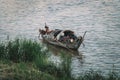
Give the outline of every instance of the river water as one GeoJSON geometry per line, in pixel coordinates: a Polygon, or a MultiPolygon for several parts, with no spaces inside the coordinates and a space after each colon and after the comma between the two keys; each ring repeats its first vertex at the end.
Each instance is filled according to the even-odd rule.
{"type": "Polygon", "coordinates": [[[50,28],[51,29],[57,29],[55,28],[62,29],[70,29],[74,31],[78,35],[83,35],[86,30],[87,32],[84,42],[85,46],[86,47],[80,47],[78,51],[82,53],[83,57],[81,61],[76,57],[72,57],[72,68],[73,66],[72,73],[76,75],[82,72],[90,69],[97,70],[102,70],[105,72],[107,72],[113,69],[116,71],[120,71],[120,0],[0,0],[0,40],[2,41],[7,39],[7,35],[9,35],[9,38],[13,39],[16,37],[28,38],[38,40],[37,35],[38,37],[38,29],[40,28],[44,28],[45,21],[50,28]]]}

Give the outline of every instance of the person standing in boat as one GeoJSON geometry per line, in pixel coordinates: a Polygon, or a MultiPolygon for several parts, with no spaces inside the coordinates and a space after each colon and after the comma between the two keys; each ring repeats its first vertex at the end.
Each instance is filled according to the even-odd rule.
{"type": "Polygon", "coordinates": [[[49,31],[49,27],[47,26],[45,26],[45,33],[47,33],[48,35],[49,31]]]}
{"type": "Polygon", "coordinates": [[[48,34],[52,32],[52,30],[50,31],[48,26],[47,26],[45,22],[45,33],[48,34]]]}

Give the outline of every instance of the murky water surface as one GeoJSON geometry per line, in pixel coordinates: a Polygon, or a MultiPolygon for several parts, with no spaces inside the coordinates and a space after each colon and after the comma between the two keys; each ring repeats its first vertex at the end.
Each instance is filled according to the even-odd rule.
{"type": "MultiPolygon", "coordinates": [[[[38,29],[40,28],[44,28],[44,23],[46,22],[51,29],[59,28],[60,29],[70,29],[76,32],[77,35],[83,35],[84,32],[87,31],[87,35],[85,36],[85,40],[84,42],[86,46],[83,49],[82,45],[79,49],[80,55],[82,54],[83,58],[79,59],[76,54],[72,59],[72,65],[73,69],[72,72],[76,75],[84,71],[91,69],[98,70],[102,70],[106,72],[113,69],[113,64],[114,66],[116,71],[120,71],[120,0],[0,0],[0,41],[5,40],[7,39],[7,35],[9,35],[12,40],[16,37],[28,38],[38,40],[37,35],[38,37],[38,29]]],[[[60,59],[58,58],[54,56],[53,60],[54,59],[60,59]]]]}

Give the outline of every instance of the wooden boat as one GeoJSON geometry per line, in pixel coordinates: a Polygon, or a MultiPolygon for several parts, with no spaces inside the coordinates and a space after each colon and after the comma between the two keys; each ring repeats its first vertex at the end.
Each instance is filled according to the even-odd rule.
{"type": "Polygon", "coordinates": [[[69,30],[63,30],[57,29],[53,30],[50,32],[48,32],[48,33],[43,30],[39,29],[40,34],[38,35],[42,35],[41,36],[43,40],[44,41],[50,44],[51,44],[65,48],[69,50],[78,50],[78,49],[82,43],[83,42],[83,38],[84,38],[86,31],[83,36],[84,37],[81,36],[77,37],[74,33],[73,31],[69,30]],[[62,33],[65,35],[60,34],[62,33]]]}

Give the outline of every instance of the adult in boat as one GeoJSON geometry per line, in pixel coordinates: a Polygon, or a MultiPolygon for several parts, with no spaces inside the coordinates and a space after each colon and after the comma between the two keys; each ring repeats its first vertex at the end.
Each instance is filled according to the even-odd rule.
{"type": "Polygon", "coordinates": [[[56,40],[62,41],[64,37],[64,32],[62,31],[56,36],[56,40]]]}
{"type": "Polygon", "coordinates": [[[45,26],[45,33],[47,33],[47,35],[50,31],[48,26],[45,26]]]}
{"type": "Polygon", "coordinates": [[[53,30],[50,31],[48,26],[47,26],[45,22],[45,30],[39,29],[39,36],[38,36],[39,38],[41,33],[43,35],[51,33],[53,30]]]}
{"type": "Polygon", "coordinates": [[[49,27],[45,25],[45,30],[39,29],[40,34],[44,34],[43,35],[51,33],[53,30],[49,30],[49,27]]]}
{"type": "Polygon", "coordinates": [[[66,42],[70,41],[71,42],[75,42],[73,41],[77,39],[77,38],[74,34],[74,32],[70,30],[64,30],[66,31],[58,30],[57,29],[56,36],[54,35],[55,36],[55,40],[57,40],[61,42],[66,42]]]}
{"type": "Polygon", "coordinates": [[[52,32],[54,30],[50,30],[48,26],[45,24],[45,33],[48,34],[52,32]]]}

